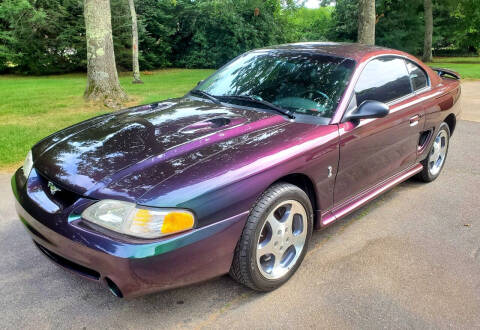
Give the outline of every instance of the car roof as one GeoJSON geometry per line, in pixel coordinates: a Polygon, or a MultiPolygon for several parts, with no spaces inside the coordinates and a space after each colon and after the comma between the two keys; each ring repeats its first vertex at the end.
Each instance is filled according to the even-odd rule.
{"type": "Polygon", "coordinates": [[[280,45],[261,48],[264,50],[282,50],[297,51],[332,55],[352,59],[356,61],[360,61],[366,57],[384,54],[401,55],[407,55],[406,53],[399,51],[383,47],[367,45],[356,43],[325,42],[324,42],[303,42],[299,43],[284,44],[280,45]]]}

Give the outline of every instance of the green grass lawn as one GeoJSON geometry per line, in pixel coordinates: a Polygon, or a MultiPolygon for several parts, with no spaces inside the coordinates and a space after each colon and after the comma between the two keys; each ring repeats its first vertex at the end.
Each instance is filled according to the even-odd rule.
{"type": "Polygon", "coordinates": [[[433,67],[438,67],[445,68],[453,70],[457,72],[461,75],[462,79],[480,79],[480,57],[435,57],[433,61],[427,64],[433,67]]]}
{"type": "MultiPolygon", "coordinates": [[[[69,74],[65,75],[38,77],[8,76],[0,76],[0,171],[9,171],[21,164],[28,150],[40,139],[60,129],[111,110],[101,106],[85,103],[82,97],[86,82],[85,74],[69,74]]],[[[153,102],[183,95],[200,81],[210,74],[213,70],[200,70],[171,69],[156,71],[149,75],[142,75],[143,85],[131,84],[131,78],[130,74],[121,75],[120,79],[122,84],[132,99],[126,106],[153,102]]]]}

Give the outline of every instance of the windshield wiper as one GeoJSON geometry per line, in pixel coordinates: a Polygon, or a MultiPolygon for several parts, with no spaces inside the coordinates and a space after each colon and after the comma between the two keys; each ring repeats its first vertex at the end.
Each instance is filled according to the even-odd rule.
{"type": "Polygon", "coordinates": [[[295,117],[290,111],[277,106],[267,101],[259,99],[254,96],[246,95],[224,95],[220,98],[239,100],[245,101],[249,102],[263,105],[284,115],[288,117],[289,118],[294,119],[295,117]]]}
{"type": "Polygon", "coordinates": [[[194,89],[190,91],[190,94],[200,96],[208,99],[217,104],[221,104],[221,102],[219,99],[212,95],[208,93],[201,90],[195,89],[194,89]]]}

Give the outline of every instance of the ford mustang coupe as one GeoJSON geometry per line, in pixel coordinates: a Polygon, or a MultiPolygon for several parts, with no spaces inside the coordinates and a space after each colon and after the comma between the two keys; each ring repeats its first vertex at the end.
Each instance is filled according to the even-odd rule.
{"type": "Polygon", "coordinates": [[[459,109],[460,84],[456,72],[430,68],[411,55],[391,49],[355,44],[325,43],[299,43],[254,50],[239,56],[200,83],[184,97],[136,107],[94,118],[65,129],[38,142],[28,154],[23,167],[11,178],[18,214],[38,249],[57,264],[83,276],[103,283],[118,297],[131,297],[201,281],[228,273],[239,282],[259,291],[273,290],[287,281],[299,267],[306,253],[312,230],[323,228],[368,202],[391,187],[415,175],[425,182],[436,180],[444,165],[459,109]]]}

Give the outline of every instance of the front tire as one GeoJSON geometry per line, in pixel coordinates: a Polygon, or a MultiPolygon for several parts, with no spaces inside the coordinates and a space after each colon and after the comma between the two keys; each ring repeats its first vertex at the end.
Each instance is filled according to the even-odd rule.
{"type": "Polygon", "coordinates": [[[430,182],[435,180],[440,174],[443,168],[448,152],[449,143],[450,135],[450,130],[448,125],[444,121],[440,126],[438,132],[430,149],[427,157],[421,162],[423,166],[423,170],[417,175],[417,178],[424,182],[430,182]]]}
{"type": "Polygon", "coordinates": [[[251,211],[241,237],[236,247],[230,274],[237,281],[257,291],[270,291],[276,289],[284,283],[293,275],[300,265],[307,251],[308,244],[313,230],[313,212],[310,200],[306,193],[297,186],[286,183],[276,183],[264,192],[251,211]]]}

